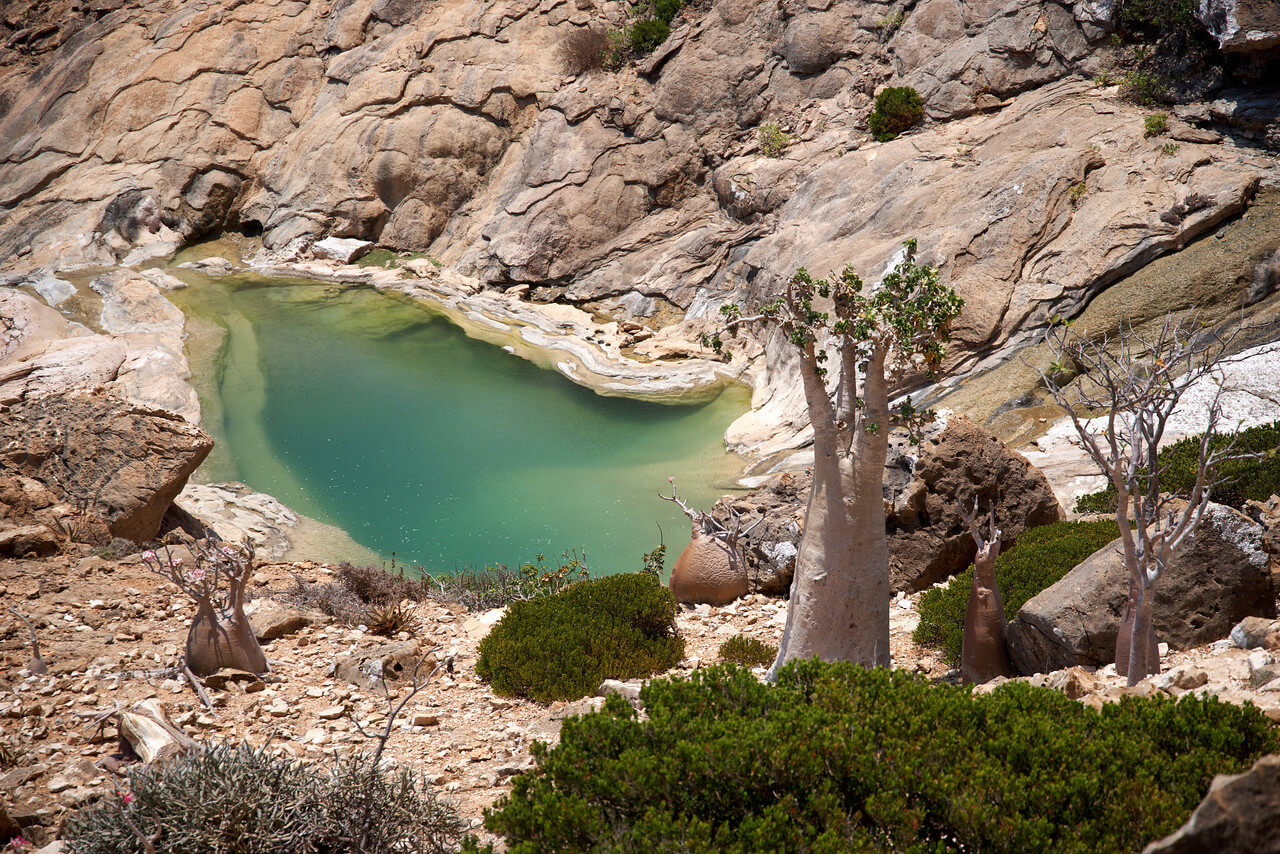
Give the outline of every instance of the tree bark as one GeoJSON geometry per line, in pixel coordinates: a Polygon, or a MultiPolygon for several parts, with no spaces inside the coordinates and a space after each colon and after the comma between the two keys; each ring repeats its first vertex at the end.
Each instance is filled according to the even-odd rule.
{"type": "Polygon", "coordinates": [[[1139,581],[1131,575],[1129,595],[1124,616],[1119,627],[1116,643],[1115,661],[1117,674],[1126,676],[1129,685],[1135,685],[1146,677],[1160,673],[1160,662],[1157,636],[1154,629],[1151,606],[1152,598],[1149,588],[1144,595],[1139,581]],[[1132,652],[1136,645],[1141,653],[1135,661],[1132,652]],[[1141,638],[1145,638],[1145,644],[1135,643],[1141,638]]]}
{"type": "Polygon", "coordinates": [[[995,576],[995,563],[999,553],[999,541],[995,540],[979,549],[974,562],[974,578],[964,624],[961,660],[961,678],[965,683],[982,684],[998,676],[1014,676],[1016,672],[1009,659],[1006,646],[1006,631],[1007,623],[1002,599],[995,576]]]}
{"type": "Polygon", "coordinates": [[[888,428],[887,384],[884,379],[885,349],[877,348],[868,365],[862,414],[856,429],[852,459],[841,444],[830,401],[807,350],[801,369],[815,433],[813,485],[796,560],[787,619],[778,654],[768,678],[773,680],[781,666],[791,659],[816,657],[829,661],[849,661],[870,667],[890,665],[888,621],[889,590],[888,555],[882,487],[888,428]]]}
{"type": "Polygon", "coordinates": [[[219,613],[208,601],[198,603],[197,612],[190,627],[186,644],[186,660],[191,671],[199,676],[206,676],[226,667],[262,674],[268,670],[265,655],[253,632],[241,606],[233,606],[229,613],[219,613]]]}

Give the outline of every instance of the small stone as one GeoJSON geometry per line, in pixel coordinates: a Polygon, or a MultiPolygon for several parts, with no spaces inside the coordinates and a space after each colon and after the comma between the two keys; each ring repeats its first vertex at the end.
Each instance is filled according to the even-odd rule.
{"type": "Polygon", "coordinates": [[[1169,644],[1162,642],[1158,644],[1158,655],[1162,658],[1166,657],[1169,653],[1169,644]]]}
{"type": "Polygon", "coordinates": [[[1192,690],[1204,686],[1209,680],[1208,673],[1201,668],[1191,665],[1187,665],[1175,669],[1172,673],[1174,686],[1182,690],[1192,690]]]}
{"type": "Polygon", "coordinates": [[[1276,664],[1271,654],[1262,650],[1255,650],[1248,656],[1249,676],[1250,687],[1258,688],[1270,682],[1280,676],[1280,668],[1276,664]]]}
{"type": "Polygon", "coordinates": [[[58,794],[74,787],[74,783],[61,774],[56,774],[49,779],[48,784],[49,791],[54,794],[58,794]]]}
{"type": "Polygon", "coordinates": [[[323,720],[335,720],[342,717],[345,713],[344,707],[340,705],[336,705],[320,710],[316,716],[323,720]]]}
{"type": "Polygon", "coordinates": [[[438,725],[440,722],[439,716],[425,713],[415,713],[409,721],[412,726],[428,727],[438,725]]]}

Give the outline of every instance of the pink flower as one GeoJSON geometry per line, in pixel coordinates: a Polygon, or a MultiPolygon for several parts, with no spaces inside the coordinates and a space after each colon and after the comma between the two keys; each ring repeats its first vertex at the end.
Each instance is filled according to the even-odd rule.
{"type": "Polygon", "coordinates": [[[223,546],[219,549],[224,555],[228,556],[232,556],[234,553],[231,547],[227,546],[223,546]]]}
{"type": "Polygon", "coordinates": [[[170,558],[170,566],[175,568],[181,565],[185,561],[181,558],[170,558]]]}
{"type": "Polygon", "coordinates": [[[156,553],[152,550],[147,550],[142,553],[142,559],[148,562],[156,559],[156,553]]]}
{"type": "Polygon", "coordinates": [[[670,475],[667,479],[669,483],[674,484],[674,477],[670,475]]]}
{"type": "Polygon", "coordinates": [[[122,801],[127,805],[132,803],[134,799],[134,795],[130,792],[125,792],[122,796],[122,801]]]}
{"type": "Polygon", "coordinates": [[[197,566],[192,569],[188,574],[188,579],[195,581],[201,581],[205,579],[206,575],[206,571],[201,567],[197,566]]]}
{"type": "Polygon", "coordinates": [[[20,852],[26,847],[32,844],[22,836],[15,836],[10,840],[10,844],[15,852],[20,852]]]}

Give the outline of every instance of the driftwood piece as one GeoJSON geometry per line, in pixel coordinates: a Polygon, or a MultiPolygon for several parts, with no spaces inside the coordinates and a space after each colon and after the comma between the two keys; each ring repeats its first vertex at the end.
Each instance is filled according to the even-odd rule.
{"type": "Polygon", "coordinates": [[[144,763],[180,755],[199,748],[199,744],[170,719],[158,700],[150,699],[136,704],[132,709],[118,713],[117,719],[122,751],[126,750],[137,756],[144,763]]]}

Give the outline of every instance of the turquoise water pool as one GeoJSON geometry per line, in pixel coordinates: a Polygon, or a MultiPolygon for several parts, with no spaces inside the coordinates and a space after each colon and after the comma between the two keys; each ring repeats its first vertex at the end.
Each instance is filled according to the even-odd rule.
{"type": "Polygon", "coordinates": [[[748,390],[731,386],[710,402],[674,406],[599,396],[497,347],[471,339],[428,306],[366,288],[271,280],[206,278],[179,271],[192,286],[171,295],[188,316],[189,348],[204,409],[204,425],[219,442],[202,473],[209,480],[240,480],[305,514],[346,530],[360,546],[431,570],[499,563],[517,566],[542,552],[550,559],[576,548],[596,572],[634,571],[662,534],[676,552],[687,542],[688,524],[675,506],[656,497],[674,474],[684,497],[704,507],[734,488],[742,460],[723,451],[722,432],[749,404],[748,390]]]}

